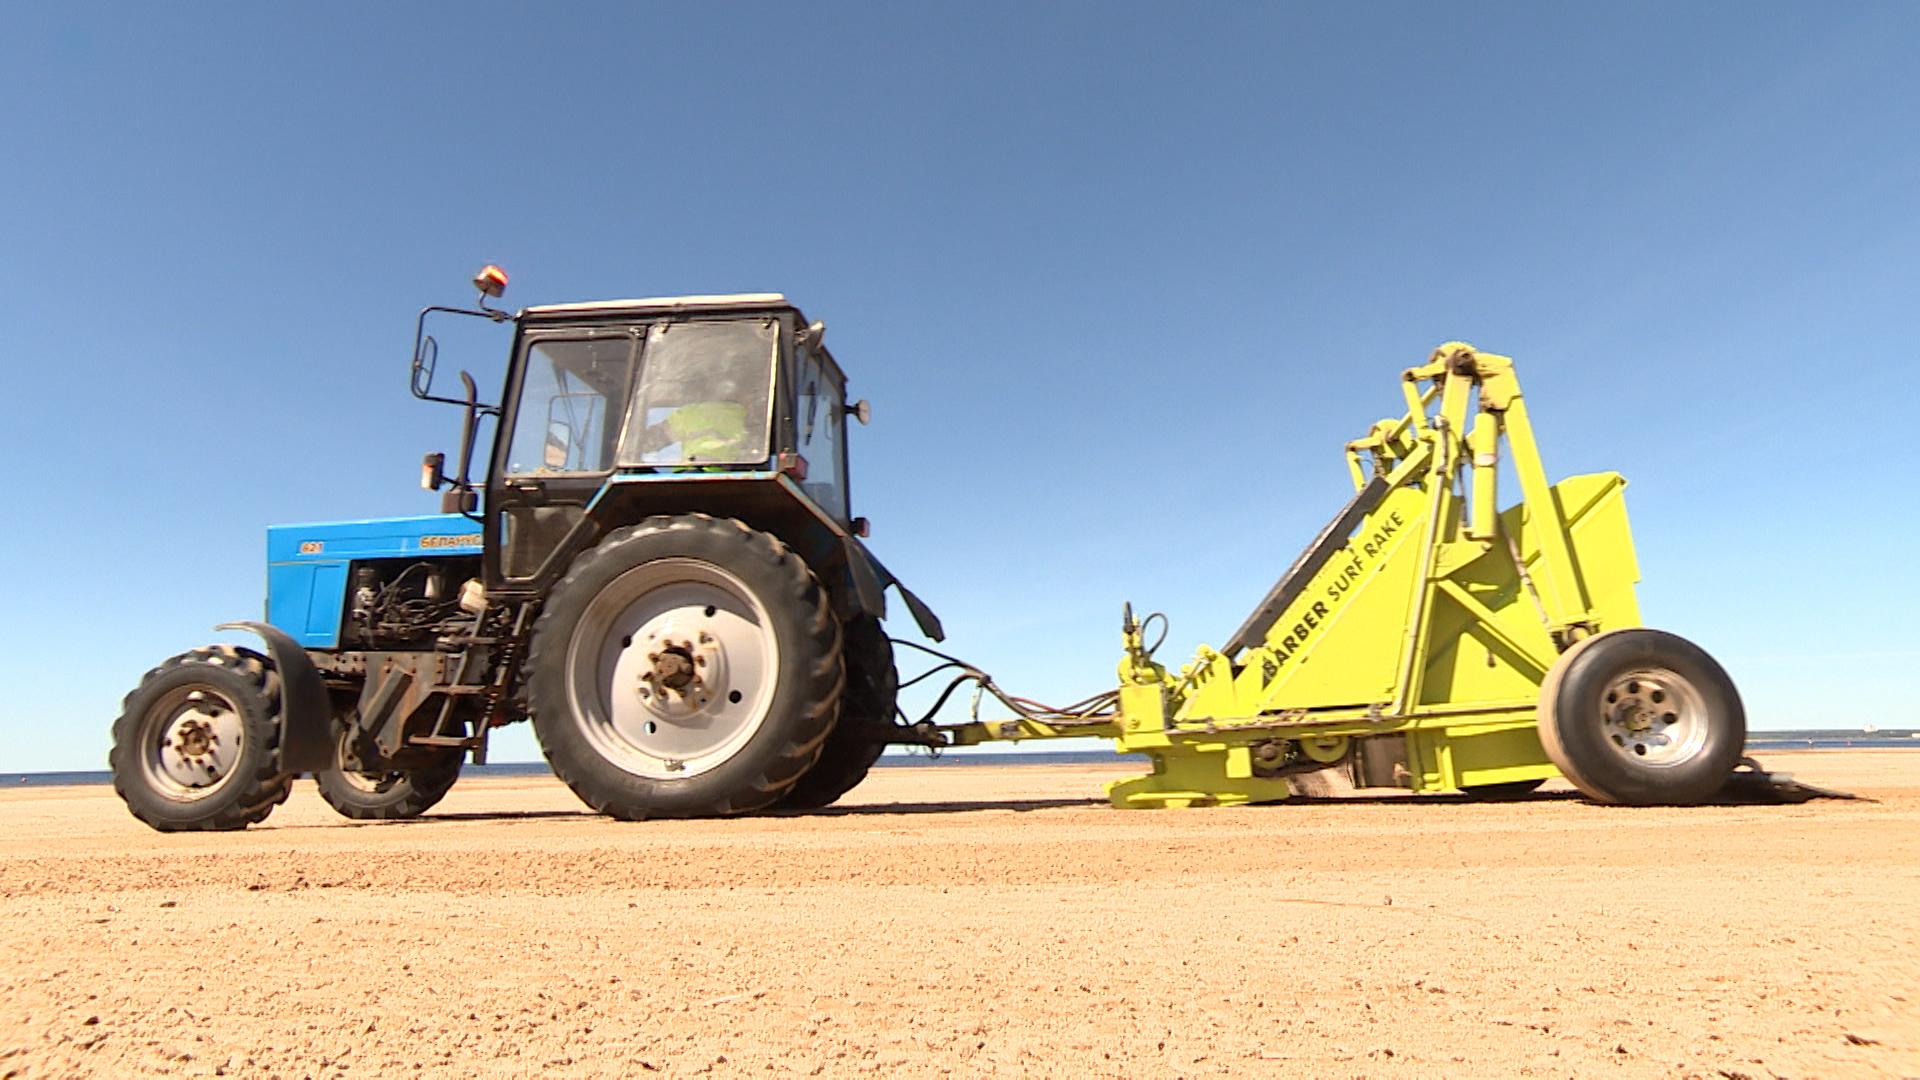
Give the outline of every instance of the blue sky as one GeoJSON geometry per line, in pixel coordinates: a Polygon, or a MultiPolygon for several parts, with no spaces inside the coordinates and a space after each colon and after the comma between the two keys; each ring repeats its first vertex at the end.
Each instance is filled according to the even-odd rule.
{"type": "MultiPolygon", "coordinates": [[[[240,5],[10,5],[0,16],[0,317],[7,328],[0,433],[15,490],[0,537],[13,617],[0,622],[0,771],[101,768],[118,699],[150,665],[261,609],[267,523],[428,512],[418,456],[455,443],[458,415],[406,395],[406,359],[418,307],[467,301],[472,270],[496,261],[513,275],[509,304],[706,292],[783,290],[818,319],[876,421],[853,435],[855,509],[875,521],[874,548],[947,619],[951,646],[1030,697],[1071,700],[1111,684],[1121,601],[1171,616],[1170,657],[1224,638],[1349,491],[1338,447],[1396,408],[1396,373],[1455,337],[1516,358],[1553,475],[1615,468],[1629,476],[1647,622],[1692,637],[1720,657],[1742,687],[1754,726],[1920,726],[1916,501],[1904,459],[1919,393],[1920,223],[1920,6],[1909,4],[1023,4],[240,5]]],[[[503,345],[464,338],[441,356],[497,384],[503,345]]],[[[521,729],[502,756],[535,756],[521,729]]]]}

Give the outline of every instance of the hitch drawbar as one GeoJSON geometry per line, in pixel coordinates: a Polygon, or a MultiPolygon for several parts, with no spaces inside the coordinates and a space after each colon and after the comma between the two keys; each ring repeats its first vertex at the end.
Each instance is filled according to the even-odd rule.
{"type": "Polygon", "coordinates": [[[1763,770],[1744,757],[1746,722],[1738,692],[1720,664],[1691,641],[1642,626],[1634,588],[1639,576],[1620,475],[1600,472],[1549,483],[1512,361],[1453,341],[1400,377],[1404,414],[1380,421],[1344,448],[1356,495],[1299,556],[1223,648],[1202,647],[1175,674],[1155,659],[1131,607],[1123,619],[1119,688],[1077,711],[1028,708],[1011,698],[1014,719],[948,725],[942,729],[954,744],[1099,735],[1152,762],[1150,773],[1108,785],[1112,805],[1129,808],[1244,804],[1285,799],[1296,774],[1339,768],[1358,786],[1511,798],[1562,775],[1594,801],[1634,805],[1707,803],[1727,797],[1785,799],[1833,794],[1763,770]],[[1502,472],[1518,481],[1518,502],[1499,507],[1502,472]]]}

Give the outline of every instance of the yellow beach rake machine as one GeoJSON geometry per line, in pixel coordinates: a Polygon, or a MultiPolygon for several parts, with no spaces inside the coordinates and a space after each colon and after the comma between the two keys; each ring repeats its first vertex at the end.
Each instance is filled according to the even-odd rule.
{"type": "Polygon", "coordinates": [[[994,740],[1102,736],[1152,761],[1152,773],[1108,785],[1113,806],[1135,808],[1238,804],[1285,799],[1291,776],[1338,767],[1358,786],[1511,797],[1562,775],[1595,801],[1624,804],[1692,804],[1719,798],[1736,776],[1780,789],[1786,783],[1744,760],[1745,719],[1738,692],[1721,666],[1700,648],[1673,634],[1642,627],[1634,590],[1638,571],[1619,474],[1582,474],[1549,485],[1511,360],[1455,341],[1402,375],[1406,414],[1379,422],[1345,449],[1356,492],[1222,648],[1203,647],[1176,675],[1154,660],[1143,623],[1126,609],[1119,688],[1072,710],[1049,711],[1009,698],[1015,718],[948,725],[939,733],[956,746],[994,740]],[[1502,448],[1521,491],[1518,505],[1498,509],[1502,448]]]}

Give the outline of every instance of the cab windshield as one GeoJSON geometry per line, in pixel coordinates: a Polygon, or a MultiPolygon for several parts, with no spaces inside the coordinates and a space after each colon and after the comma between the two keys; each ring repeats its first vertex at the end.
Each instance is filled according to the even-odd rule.
{"type": "Polygon", "coordinates": [[[620,441],[617,461],[620,466],[725,465],[761,465],[768,459],[771,382],[775,366],[776,324],[771,318],[722,322],[656,324],[647,330],[633,406],[620,441]]]}
{"type": "Polygon", "coordinates": [[[508,462],[508,473],[603,472],[616,468],[695,466],[759,466],[769,458],[770,398],[778,324],[771,318],[693,323],[657,323],[616,335],[543,337],[530,343],[508,462]]]}

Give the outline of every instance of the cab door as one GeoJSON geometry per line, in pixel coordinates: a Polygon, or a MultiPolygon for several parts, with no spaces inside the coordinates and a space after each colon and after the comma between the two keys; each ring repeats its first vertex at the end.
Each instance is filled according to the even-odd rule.
{"type": "Polygon", "coordinates": [[[591,527],[585,511],[613,472],[635,371],[645,338],[645,326],[529,330],[522,335],[510,400],[487,489],[487,587],[535,588],[558,574],[591,527]]]}

